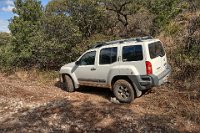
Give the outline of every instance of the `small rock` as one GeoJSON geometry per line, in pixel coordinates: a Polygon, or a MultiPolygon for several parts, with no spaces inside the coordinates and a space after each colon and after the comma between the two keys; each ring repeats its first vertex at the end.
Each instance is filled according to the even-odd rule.
{"type": "Polygon", "coordinates": [[[50,120],[48,123],[51,127],[53,124],[50,120]]]}
{"type": "Polygon", "coordinates": [[[110,100],[112,103],[119,104],[120,103],[116,98],[116,97],[113,98],[112,96],[110,100]]]}
{"type": "Polygon", "coordinates": [[[100,132],[101,132],[101,128],[97,128],[96,130],[100,132]]]}
{"type": "Polygon", "coordinates": [[[77,127],[75,127],[75,131],[79,131],[79,128],[77,127]]]}
{"type": "Polygon", "coordinates": [[[28,112],[23,112],[22,115],[24,116],[28,115],[28,112]]]}

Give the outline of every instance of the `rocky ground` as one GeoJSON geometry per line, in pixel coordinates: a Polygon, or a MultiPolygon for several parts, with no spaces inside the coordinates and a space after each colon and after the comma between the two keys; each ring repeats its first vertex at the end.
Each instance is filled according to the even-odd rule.
{"type": "Polygon", "coordinates": [[[128,104],[115,104],[110,101],[111,97],[113,97],[112,92],[107,89],[85,87],[73,93],[68,93],[60,88],[58,82],[54,81],[46,83],[38,83],[36,79],[32,80],[32,79],[23,80],[19,79],[14,76],[5,76],[4,74],[0,74],[0,132],[45,132],[58,132],[81,133],[94,133],[99,132],[112,133],[135,133],[139,132],[146,133],[163,133],[170,132],[168,133],[181,132],[194,132],[198,133],[200,130],[200,121],[199,117],[200,105],[199,99],[190,96],[190,100],[185,93],[180,91],[177,89],[170,89],[170,86],[163,86],[159,88],[155,88],[147,92],[139,98],[135,99],[134,103],[128,104]]]}

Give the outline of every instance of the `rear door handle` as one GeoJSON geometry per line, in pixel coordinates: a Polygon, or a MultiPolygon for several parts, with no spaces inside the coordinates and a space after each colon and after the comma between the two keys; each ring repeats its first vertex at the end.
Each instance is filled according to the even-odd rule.
{"type": "Polygon", "coordinates": [[[119,62],[121,60],[121,56],[119,56],[118,59],[119,62]]]}
{"type": "Polygon", "coordinates": [[[158,70],[162,67],[158,67],[157,70],[158,70]]]}
{"type": "Polygon", "coordinates": [[[93,67],[92,69],[91,67],[91,71],[95,71],[97,69],[93,67]]]}

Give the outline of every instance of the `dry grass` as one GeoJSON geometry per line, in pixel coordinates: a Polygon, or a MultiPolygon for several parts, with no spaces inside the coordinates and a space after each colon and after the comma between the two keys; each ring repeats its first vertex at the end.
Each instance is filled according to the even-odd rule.
{"type": "MultiPolygon", "coordinates": [[[[193,88],[186,89],[183,85],[181,87],[179,84],[179,87],[170,85],[171,86],[160,87],[161,91],[156,90],[156,97],[151,97],[151,104],[150,102],[149,109],[153,111],[154,111],[157,109],[161,111],[167,118],[173,117],[175,121],[174,124],[179,123],[180,128],[181,127],[181,123],[183,128],[187,128],[192,131],[194,127],[200,125],[200,92],[198,92],[197,93],[196,88],[191,89],[193,88]]],[[[148,97],[151,95],[147,96],[148,97]]]]}
{"type": "Polygon", "coordinates": [[[59,72],[57,71],[48,71],[40,70],[32,68],[33,69],[27,70],[19,69],[14,72],[10,74],[7,74],[8,77],[12,79],[18,79],[22,81],[27,81],[36,82],[42,84],[47,84],[51,82],[55,82],[58,78],[59,76],[59,72]]]}

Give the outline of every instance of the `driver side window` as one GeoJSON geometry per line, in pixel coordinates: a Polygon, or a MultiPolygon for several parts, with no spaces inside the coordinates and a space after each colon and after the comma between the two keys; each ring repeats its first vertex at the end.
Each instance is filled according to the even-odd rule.
{"type": "Polygon", "coordinates": [[[95,61],[96,51],[91,51],[93,52],[89,52],[82,56],[82,58],[80,60],[80,65],[94,65],[95,63],[95,61]]]}

